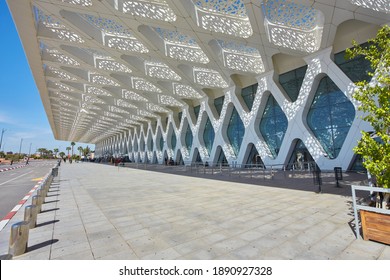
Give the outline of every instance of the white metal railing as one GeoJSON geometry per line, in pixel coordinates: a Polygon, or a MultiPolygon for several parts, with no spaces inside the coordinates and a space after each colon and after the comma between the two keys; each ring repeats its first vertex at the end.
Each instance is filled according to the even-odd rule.
{"type": "Polygon", "coordinates": [[[356,238],[360,240],[359,223],[358,210],[363,210],[384,214],[390,214],[390,210],[386,210],[386,209],[367,206],[357,204],[356,199],[356,190],[359,190],[373,192],[390,193],[390,189],[386,188],[381,188],[365,186],[353,185],[351,185],[352,195],[353,205],[355,224],[355,228],[356,238]]]}

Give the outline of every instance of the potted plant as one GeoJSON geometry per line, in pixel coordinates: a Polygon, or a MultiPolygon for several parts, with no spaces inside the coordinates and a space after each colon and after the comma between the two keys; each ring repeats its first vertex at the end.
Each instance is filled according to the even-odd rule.
{"type": "MultiPolygon", "coordinates": [[[[355,153],[362,156],[363,160],[363,165],[375,180],[377,187],[384,189],[384,191],[376,189],[378,195],[382,192],[382,201],[375,206],[384,209],[389,209],[390,203],[389,201],[390,193],[387,191],[390,185],[390,27],[386,25],[378,31],[375,38],[368,41],[367,46],[360,46],[353,40],[353,48],[346,51],[348,57],[353,58],[357,56],[363,56],[370,62],[373,72],[368,74],[373,77],[371,81],[362,81],[357,83],[357,88],[354,93],[354,97],[359,103],[359,110],[363,112],[363,119],[371,124],[373,131],[370,132],[362,131],[362,137],[358,144],[354,149],[355,153]]],[[[370,239],[390,244],[390,218],[389,211],[379,211],[360,210],[363,234],[364,239],[370,239]]]]}

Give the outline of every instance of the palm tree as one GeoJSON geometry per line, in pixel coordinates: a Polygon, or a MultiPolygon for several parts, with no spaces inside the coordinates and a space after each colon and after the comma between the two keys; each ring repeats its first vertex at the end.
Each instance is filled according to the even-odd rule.
{"type": "Polygon", "coordinates": [[[43,158],[44,151],[47,149],[43,148],[38,148],[37,150],[40,154],[40,158],[43,158]]]}
{"type": "Polygon", "coordinates": [[[75,142],[71,142],[72,158],[73,158],[74,150],[74,146],[77,144],[75,142]]]}
{"type": "Polygon", "coordinates": [[[86,156],[91,152],[91,151],[88,145],[84,150],[83,152],[85,157],[86,156]]]}
{"type": "Polygon", "coordinates": [[[69,157],[69,152],[71,149],[71,147],[66,147],[66,149],[68,152],[68,159],[69,157]]]}
{"type": "Polygon", "coordinates": [[[80,146],[76,149],[78,149],[80,158],[81,158],[83,150],[83,148],[84,147],[80,146]]]}
{"type": "Polygon", "coordinates": [[[60,152],[59,155],[62,159],[65,155],[65,153],[64,152],[60,152]]]}
{"type": "Polygon", "coordinates": [[[55,154],[55,158],[57,158],[57,154],[59,151],[59,149],[58,148],[54,148],[53,150],[55,154]]]}

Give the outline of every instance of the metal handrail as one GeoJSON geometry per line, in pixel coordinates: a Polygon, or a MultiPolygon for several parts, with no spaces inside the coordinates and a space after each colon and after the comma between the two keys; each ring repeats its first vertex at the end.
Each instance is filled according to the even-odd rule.
{"type": "Polygon", "coordinates": [[[357,204],[356,201],[356,190],[360,190],[364,191],[375,192],[390,193],[390,189],[386,188],[371,187],[367,186],[351,185],[352,194],[353,206],[354,210],[355,228],[356,238],[360,240],[359,225],[358,210],[363,210],[384,214],[390,214],[390,210],[385,209],[381,208],[371,207],[357,204]]]}

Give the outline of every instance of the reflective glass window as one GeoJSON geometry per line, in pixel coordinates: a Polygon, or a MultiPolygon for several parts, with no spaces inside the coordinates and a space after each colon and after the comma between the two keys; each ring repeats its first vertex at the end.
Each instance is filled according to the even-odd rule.
{"type": "Polygon", "coordinates": [[[143,138],[141,138],[140,145],[140,151],[143,151],[141,152],[145,151],[145,142],[143,138]]]}
{"type": "Polygon", "coordinates": [[[310,166],[314,166],[314,160],[310,154],[308,150],[301,139],[298,139],[293,150],[289,161],[289,165],[286,167],[290,170],[306,170],[310,168],[310,166]]]}
{"type": "Polygon", "coordinates": [[[188,124],[186,133],[185,137],[185,141],[186,147],[190,150],[191,150],[193,139],[193,135],[191,130],[189,126],[188,124]]]}
{"type": "Polygon", "coordinates": [[[286,117],[279,105],[275,99],[271,94],[267,101],[267,102],[260,124],[260,131],[269,148],[271,153],[274,158],[278,155],[286,130],[287,130],[288,122],[286,117]]]}
{"type": "Polygon", "coordinates": [[[251,149],[246,162],[249,165],[251,165],[255,164],[257,166],[262,166],[264,165],[262,160],[255,146],[251,142],[250,147],[251,145],[251,149]]]}
{"type": "Polygon", "coordinates": [[[177,140],[176,135],[173,131],[171,138],[171,148],[174,150],[176,147],[177,140]]]}
{"type": "Polygon", "coordinates": [[[200,105],[193,107],[194,113],[197,121],[199,115],[200,109],[200,105]]]}
{"type": "Polygon", "coordinates": [[[181,122],[182,116],[182,112],[179,112],[178,115],[179,125],[181,122]]]}
{"type": "Polygon", "coordinates": [[[241,94],[241,95],[249,110],[251,110],[253,105],[253,104],[256,94],[258,86],[258,84],[253,84],[255,85],[252,85],[242,89],[241,94]]]}
{"type": "Polygon", "coordinates": [[[207,150],[210,155],[212,148],[215,136],[215,133],[212,125],[209,118],[208,117],[205,126],[205,128],[203,134],[203,139],[207,150]]]}
{"type": "Polygon", "coordinates": [[[134,143],[134,151],[137,152],[138,152],[138,143],[136,140],[134,143]]]}
{"type": "Polygon", "coordinates": [[[214,105],[219,115],[220,116],[222,109],[224,101],[225,96],[221,96],[221,97],[214,99],[214,105]]]}
{"type": "Polygon", "coordinates": [[[228,162],[224,153],[221,147],[220,150],[220,151],[217,162],[217,165],[227,166],[228,164],[228,162]]]}
{"type": "Polygon", "coordinates": [[[292,102],[296,101],[299,94],[300,89],[302,85],[305,74],[307,69],[307,65],[304,66],[285,73],[279,75],[279,82],[287,94],[290,98],[292,102]]]}
{"type": "Polygon", "coordinates": [[[228,138],[236,156],[237,156],[240,150],[240,148],[245,132],[245,128],[237,111],[234,107],[233,111],[228,124],[227,133],[228,138]]]}
{"type": "Polygon", "coordinates": [[[202,163],[202,160],[199,152],[197,148],[195,148],[196,159],[195,162],[198,163],[202,163]]]}
{"type": "Polygon", "coordinates": [[[307,117],[307,122],[310,128],[323,147],[329,158],[336,158],[339,153],[354,119],[355,117],[355,110],[353,105],[344,94],[329,77],[324,77],[320,82],[307,117]]]}
{"type": "MultiPolygon", "coordinates": [[[[352,59],[345,59],[345,50],[334,55],[334,61],[343,72],[350,78],[352,82],[356,83],[356,82],[365,80],[370,82],[371,78],[368,73],[373,71],[368,60],[366,60],[363,56],[359,56],[352,59]]],[[[368,44],[363,44],[362,47],[366,46],[368,44]]]]}
{"type": "Polygon", "coordinates": [[[164,146],[164,140],[162,136],[160,136],[159,145],[159,150],[162,151],[164,146]]]}
{"type": "Polygon", "coordinates": [[[151,151],[153,150],[153,144],[154,146],[153,139],[152,137],[149,137],[148,146],[148,150],[151,151]]]}

